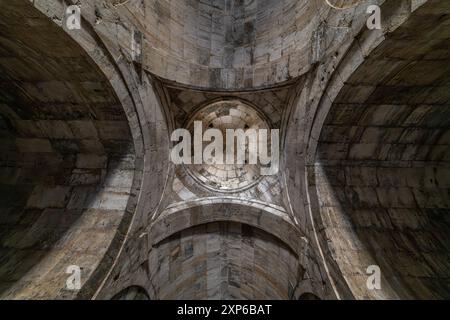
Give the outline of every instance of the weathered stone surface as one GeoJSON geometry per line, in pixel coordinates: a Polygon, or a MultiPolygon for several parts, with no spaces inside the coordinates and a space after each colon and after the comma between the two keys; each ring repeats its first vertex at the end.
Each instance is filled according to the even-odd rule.
{"type": "Polygon", "coordinates": [[[122,107],[108,81],[88,55],[56,25],[26,1],[12,3],[1,1],[1,24],[3,32],[0,42],[1,104],[0,118],[5,124],[1,129],[2,138],[9,142],[0,144],[2,155],[0,187],[2,191],[0,205],[1,216],[11,217],[1,221],[0,246],[1,255],[0,272],[0,297],[37,299],[48,298],[74,298],[79,293],[65,289],[66,270],[69,265],[79,265],[82,269],[82,285],[86,284],[98,267],[117,233],[130,197],[135,167],[134,160],[125,171],[116,165],[119,159],[135,153],[127,119],[122,107]],[[104,223],[91,223],[101,216],[108,217],[104,223]]]}

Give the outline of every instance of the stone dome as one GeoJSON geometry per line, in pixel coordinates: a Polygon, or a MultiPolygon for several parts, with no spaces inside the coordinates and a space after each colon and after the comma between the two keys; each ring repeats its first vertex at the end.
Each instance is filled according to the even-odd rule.
{"type": "MultiPolygon", "coordinates": [[[[226,158],[227,136],[226,131],[230,129],[234,130],[241,129],[245,132],[254,129],[270,129],[269,124],[257,110],[244,102],[237,100],[227,100],[212,103],[205,106],[195,113],[189,122],[187,128],[193,133],[195,121],[201,121],[204,132],[209,129],[219,129],[222,133],[223,139],[223,154],[226,158]]],[[[249,144],[247,140],[245,147],[245,161],[241,164],[235,164],[217,163],[212,158],[212,162],[205,159],[203,164],[194,164],[186,166],[188,171],[194,178],[206,187],[217,191],[226,192],[235,192],[238,190],[242,190],[258,182],[260,175],[260,164],[253,164],[249,163],[249,144]]],[[[236,159],[239,146],[235,138],[234,155],[236,159]]],[[[204,142],[203,148],[210,143],[204,142]]]]}

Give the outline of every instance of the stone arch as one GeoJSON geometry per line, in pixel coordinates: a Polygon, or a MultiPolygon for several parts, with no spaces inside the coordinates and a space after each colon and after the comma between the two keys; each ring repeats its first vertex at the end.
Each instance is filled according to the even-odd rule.
{"type": "MultiPolygon", "coordinates": [[[[140,40],[146,54],[139,58],[142,69],[170,83],[177,83],[203,89],[213,89],[231,91],[253,88],[264,88],[289,83],[298,77],[307,73],[319,60],[324,43],[319,43],[320,49],[315,47],[321,34],[325,32],[323,28],[327,20],[338,25],[341,20],[348,20],[349,12],[359,14],[360,10],[347,11],[336,10],[329,6],[325,0],[309,0],[263,1],[257,0],[247,3],[238,1],[231,3],[221,2],[212,4],[192,2],[184,0],[175,3],[167,0],[146,4],[130,1],[123,4],[128,10],[120,10],[122,5],[115,6],[111,1],[105,1],[104,6],[97,6],[89,1],[84,0],[79,2],[85,10],[89,10],[89,22],[97,27],[107,24],[114,20],[120,20],[122,25],[132,30],[140,40]],[[180,27],[170,28],[174,22],[180,27]],[[269,9],[272,15],[264,15],[269,9]],[[139,12],[138,16],[131,12],[139,12]],[[210,33],[216,35],[211,38],[210,33]]],[[[117,28],[112,22],[110,26],[117,28]]]]}
{"type": "MultiPolygon", "coordinates": [[[[153,73],[166,79],[203,88],[241,89],[251,87],[264,87],[270,84],[276,84],[289,81],[307,69],[310,57],[308,44],[293,46],[291,41],[296,41],[299,33],[306,29],[304,37],[315,28],[316,19],[304,19],[311,12],[327,5],[322,0],[308,1],[289,0],[284,2],[274,1],[255,1],[251,3],[235,2],[227,5],[223,2],[199,5],[188,1],[180,1],[175,4],[168,1],[161,1],[145,10],[140,18],[139,24],[153,26],[142,31],[145,38],[157,40],[151,42],[146,39],[148,52],[148,60],[144,61],[144,68],[153,73]],[[163,37],[150,30],[157,30],[159,25],[168,23],[176,16],[183,29],[169,30],[170,37],[163,37]],[[273,30],[272,26],[279,19],[284,19],[287,23],[280,26],[280,30],[273,30]],[[273,14],[262,19],[256,18],[270,8],[273,14]],[[207,32],[199,31],[203,28],[216,35],[213,39],[207,32]],[[171,71],[175,68],[181,71],[175,76],[171,71]],[[149,14],[153,10],[160,13],[156,16],[149,14]],[[202,26],[194,22],[202,22],[202,26]],[[198,37],[201,32],[204,37],[198,37]]],[[[137,4],[135,10],[143,10],[137,4]]]]}
{"type": "MultiPolygon", "coordinates": [[[[78,2],[82,8],[82,29],[73,31],[65,30],[90,56],[106,75],[124,106],[131,128],[137,129],[135,142],[140,155],[135,162],[143,169],[139,175],[140,179],[133,194],[135,197],[131,203],[134,207],[133,214],[128,217],[127,224],[120,236],[120,240],[108,256],[109,260],[105,266],[100,278],[93,280],[94,286],[82,296],[95,299],[103,297],[106,291],[114,289],[116,285],[123,286],[122,279],[117,283],[114,274],[121,273],[124,266],[134,268],[133,263],[141,263],[133,257],[128,257],[128,253],[141,245],[141,232],[159,209],[169,176],[169,131],[172,127],[160,81],[142,69],[140,56],[136,56],[131,42],[111,41],[117,37],[114,20],[107,23],[97,24],[98,14],[97,6],[93,2],[87,1],[83,3],[78,2]],[[138,201],[144,197],[147,201],[138,201]],[[127,263],[131,260],[132,264],[127,263]]],[[[126,30],[122,30],[125,39],[134,39],[139,34],[131,24],[126,30]]],[[[54,0],[52,0],[52,7],[57,8],[56,12],[42,11],[49,17],[60,16],[64,10],[60,10],[54,0]]],[[[73,4],[73,1],[65,0],[65,6],[73,4]]],[[[65,22],[64,15],[59,21],[65,22]]],[[[128,269],[129,274],[134,272],[128,269]]]]}
{"type": "MultiPolygon", "coordinates": [[[[297,220],[302,231],[311,235],[311,244],[318,255],[322,260],[320,264],[321,273],[329,279],[326,296],[333,298],[353,298],[354,296],[340,272],[336,261],[336,257],[328,247],[329,238],[321,230],[325,229],[319,213],[314,167],[315,169],[317,146],[325,120],[332,103],[348,79],[353,73],[380,44],[387,43],[393,45],[393,49],[404,43],[408,36],[404,39],[390,38],[399,27],[403,26],[410,31],[409,21],[417,21],[416,14],[427,16],[428,21],[438,18],[438,14],[448,12],[444,5],[429,2],[418,4],[412,1],[387,1],[379,1],[383,15],[383,29],[370,31],[365,28],[365,6],[359,6],[354,9],[359,14],[353,16],[351,30],[347,35],[341,34],[338,47],[329,46],[326,54],[322,56],[321,63],[316,65],[312,71],[306,75],[296,98],[296,106],[287,115],[291,123],[297,124],[287,126],[283,163],[283,177],[286,188],[286,203],[297,220]]],[[[333,22],[335,17],[330,17],[333,22]]]]}
{"type": "Polygon", "coordinates": [[[150,281],[153,294],[159,299],[218,299],[222,300],[245,299],[288,299],[300,277],[303,275],[304,269],[300,264],[298,257],[289,247],[277,238],[261,229],[249,225],[231,221],[218,221],[196,225],[173,234],[159,243],[154,245],[149,255],[149,266],[152,271],[150,281]]]}
{"type": "MultiPolygon", "coordinates": [[[[146,76],[139,78],[132,64],[124,59],[115,60],[110,53],[114,48],[107,48],[88,23],[82,23],[83,29],[67,34],[47,17],[55,18],[64,13],[64,5],[58,2],[46,7],[19,1],[11,5],[5,5],[5,19],[12,25],[22,25],[17,29],[17,37],[21,42],[2,36],[3,47],[13,52],[21,48],[27,54],[19,58],[28,68],[14,70],[13,59],[6,60],[2,67],[8,77],[3,89],[9,88],[10,96],[3,94],[2,131],[11,137],[8,152],[24,151],[36,155],[36,162],[44,165],[42,172],[48,171],[46,163],[52,154],[57,159],[51,171],[57,171],[50,179],[39,179],[29,198],[22,192],[26,210],[34,210],[34,215],[28,215],[26,224],[12,229],[2,239],[3,244],[12,243],[12,237],[22,234],[31,239],[22,241],[21,248],[8,248],[8,263],[4,266],[3,275],[22,259],[24,272],[33,266],[34,273],[28,272],[25,278],[8,279],[8,285],[2,285],[3,296],[11,298],[29,297],[40,298],[90,298],[107,275],[123,245],[125,237],[146,218],[145,213],[154,211],[161,196],[152,191],[151,201],[137,205],[140,192],[148,193],[152,183],[165,184],[165,170],[151,170],[150,165],[156,153],[147,151],[151,147],[156,151],[165,143],[155,139],[155,132],[163,139],[167,135],[164,117],[151,80],[146,76]],[[65,263],[80,264],[82,271],[82,287],[80,291],[65,290],[65,263]],[[22,105],[19,116],[5,104],[7,98],[18,100],[22,105]],[[105,238],[89,245],[87,239],[95,227],[105,238]],[[26,36],[28,18],[39,23],[31,38],[26,36]],[[31,235],[42,223],[50,223],[45,234],[38,233],[35,240],[31,235]],[[83,243],[97,253],[80,253],[83,243]],[[33,84],[39,81],[43,83],[40,88],[42,95],[33,90],[33,84]],[[45,200],[44,194],[61,200],[62,204],[45,200]],[[38,253],[33,253],[29,246],[40,241],[38,253]],[[64,101],[64,93],[75,101],[64,101]],[[71,244],[72,254],[63,252],[71,244]],[[90,172],[98,170],[98,176],[91,177],[90,172]],[[158,127],[153,133],[148,133],[152,126],[158,127]],[[110,209],[116,214],[104,215],[110,209]],[[79,82],[70,84],[70,77],[79,82]],[[61,105],[58,114],[54,105],[61,105]],[[40,284],[48,281],[45,290],[40,284]],[[65,178],[63,172],[73,172],[65,178]],[[51,229],[57,224],[63,224],[57,229],[51,229]],[[20,80],[24,84],[20,93],[20,80]],[[57,215],[61,210],[67,215],[57,215]],[[49,60],[40,61],[39,56],[49,60]],[[40,99],[41,106],[34,103],[40,99]],[[90,186],[97,192],[89,191],[90,186]],[[34,283],[30,290],[30,280],[34,283]],[[108,249],[108,255],[102,255],[108,249]],[[35,276],[40,273],[47,276],[35,276]]],[[[22,168],[11,159],[6,162],[2,161],[6,184],[14,185],[22,175],[12,174],[22,168]]],[[[10,226],[26,217],[16,214],[14,219],[5,215],[2,223],[10,226]]],[[[160,152],[157,157],[164,157],[165,153],[160,152]]]]}
{"type": "Polygon", "coordinates": [[[255,201],[241,200],[237,198],[229,197],[221,197],[219,198],[208,198],[191,201],[188,201],[171,206],[162,212],[149,228],[149,242],[155,244],[164,240],[164,238],[196,225],[210,223],[218,221],[232,221],[249,225],[263,230],[280,239],[295,252],[301,254],[304,243],[297,240],[301,237],[301,233],[286,214],[283,209],[277,206],[270,206],[266,203],[255,201]]]}
{"type": "Polygon", "coordinates": [[[366,31],[359,37],[358,44],[351,48],[336,70],[319,104],[310,134],[307,164],[308,168],[310,205],[320,226],[324,229],[322,239],[331,239],[330,247],[333,254],[327,253],[333,266],[341,271],[353,297],[386,299],[399,298],[447,298],[450,293],[446,263],[448,252],[448,222],[444,216],[449,207],[448,186],[448,156],[444,150],[448,149],[448,77],[446,50],[448,42],[443,34],[448,31],[448,5],[426,2],[420,7],[410,9],[398,25],[387,32],[381,32],[375,37],[366,31]],[[380,266],[382,273],[382,290],[368,290],[365,284],[367,277],[366,270],[371,264],[380,266]],[[427,38],[426,43],[419,40],[427,38]]]}
{"type": "Polygon", "coordinates": [[[165,210],[154,222],[148,231],[148,241],[152,249],[149,253],[150,282],[149,286],[152,290],[152,295],[160,299],[200,299],[205,298],[230,299],[287,299],[295,292],[305,273],[304,267],[306,250],[303,243],[299,241],[299,232],[279,208],[271,208],[262,203],[251,203],[237,199],[204,199],[186,203],[180,203],[165,210]],[[177,268],[182,268],[183,274],[179,273],[177,268]],[[236,249],[229,252],[229,246],[236,249]],[[276,256],[284,258],[276,260],[276,256]]]}
{"type": "MultiPolygon", "coordinates": [[[[274,125],[266,112],[259,106],[255,103],[249,100],[238,95],[231,95],[224,93],[224,95],[206,100],[195,106],[192,112],[193,115],[208,106],[211,105],[222,102],[231,102],[235,101],[247,105],[253,109],[257,112],[259,116],[269,123],[270,127],[273,129],[274,125]]],[[[188,121],[183,124],[186,126],[188,121]]],[[[209,91],[204,91],[207,92],[209,91]]]]}

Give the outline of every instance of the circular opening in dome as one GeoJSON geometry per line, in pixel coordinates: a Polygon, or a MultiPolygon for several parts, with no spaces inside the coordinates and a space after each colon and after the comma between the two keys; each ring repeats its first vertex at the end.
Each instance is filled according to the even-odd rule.
{"type": "MultiPolygon", "coordinates": [[[[194,123],[200,121],[202,125],[203,133],[207,130],[212,129],[217,129],[221,131],[223,139],[223,147],[224,163],[211,162],[205,161],[201,164],[196,164],[184,165],[188,172],[195,180],[210,190],[224,192],[232,192],[241,191],[251,187],[257,183],[261,177],[260,173],[261,165],[259,162],[255,164],[249,159],[249,140],[247,137],[245,146],[240,146],[237,142],[237,137],[234,138],[234,158],[235,160],[233,164],[227,164],[225,160],[227,152],[230,152],[227,147],[227,130],[230,129],[236,132],[240,129],[247,133],[251,130],[271,129],[269,124],[259,112],[249,105],[239,100],[229,100],[211,103],[200,109],[189,121],[186,127],[194,138],[194,123]],[[242,163],[236,162],[238,149],[243,147],[245,148],[245,159],[242,163]]],[[[213,137],[212,141],[203,141],[202,153],[208,145],[215,141],[213,137]]],[[[194,149],[192,155],[194,158],[194,149]]]]}

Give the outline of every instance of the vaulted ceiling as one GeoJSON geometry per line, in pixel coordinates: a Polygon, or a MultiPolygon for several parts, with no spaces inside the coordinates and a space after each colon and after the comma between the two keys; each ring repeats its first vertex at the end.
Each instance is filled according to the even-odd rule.
{"type": "Polygon", "coordinates": [[[267,299],[340,298],[359,299],[446,298],[450,297],[449,184],[449,68],[450,4],[446,1],[396,1],[254,0],[176,1],[172,0],[76,1],[81,10],[81,29],[67,30],[65,9],[75,1],[0,1],[0,297],[7,299],[85,298],[100,299],[267,299]],[[277,175],[260,177],[257,166],[176,165],[170,161],[171,131],[180,128],[191,129],[194,120],[202,120],[209,129],[262,127],[281,130],[281,169],[277,175]],[[382,30],[371,30],[366,27],[368,3],[381,6],[382,30]],[[366,284],[370,265],[381,269],[381,288],[372,291],[366,284]],[[80,288],[69,288],[66,282],[73,267],[81,269],[80,288]]]}

